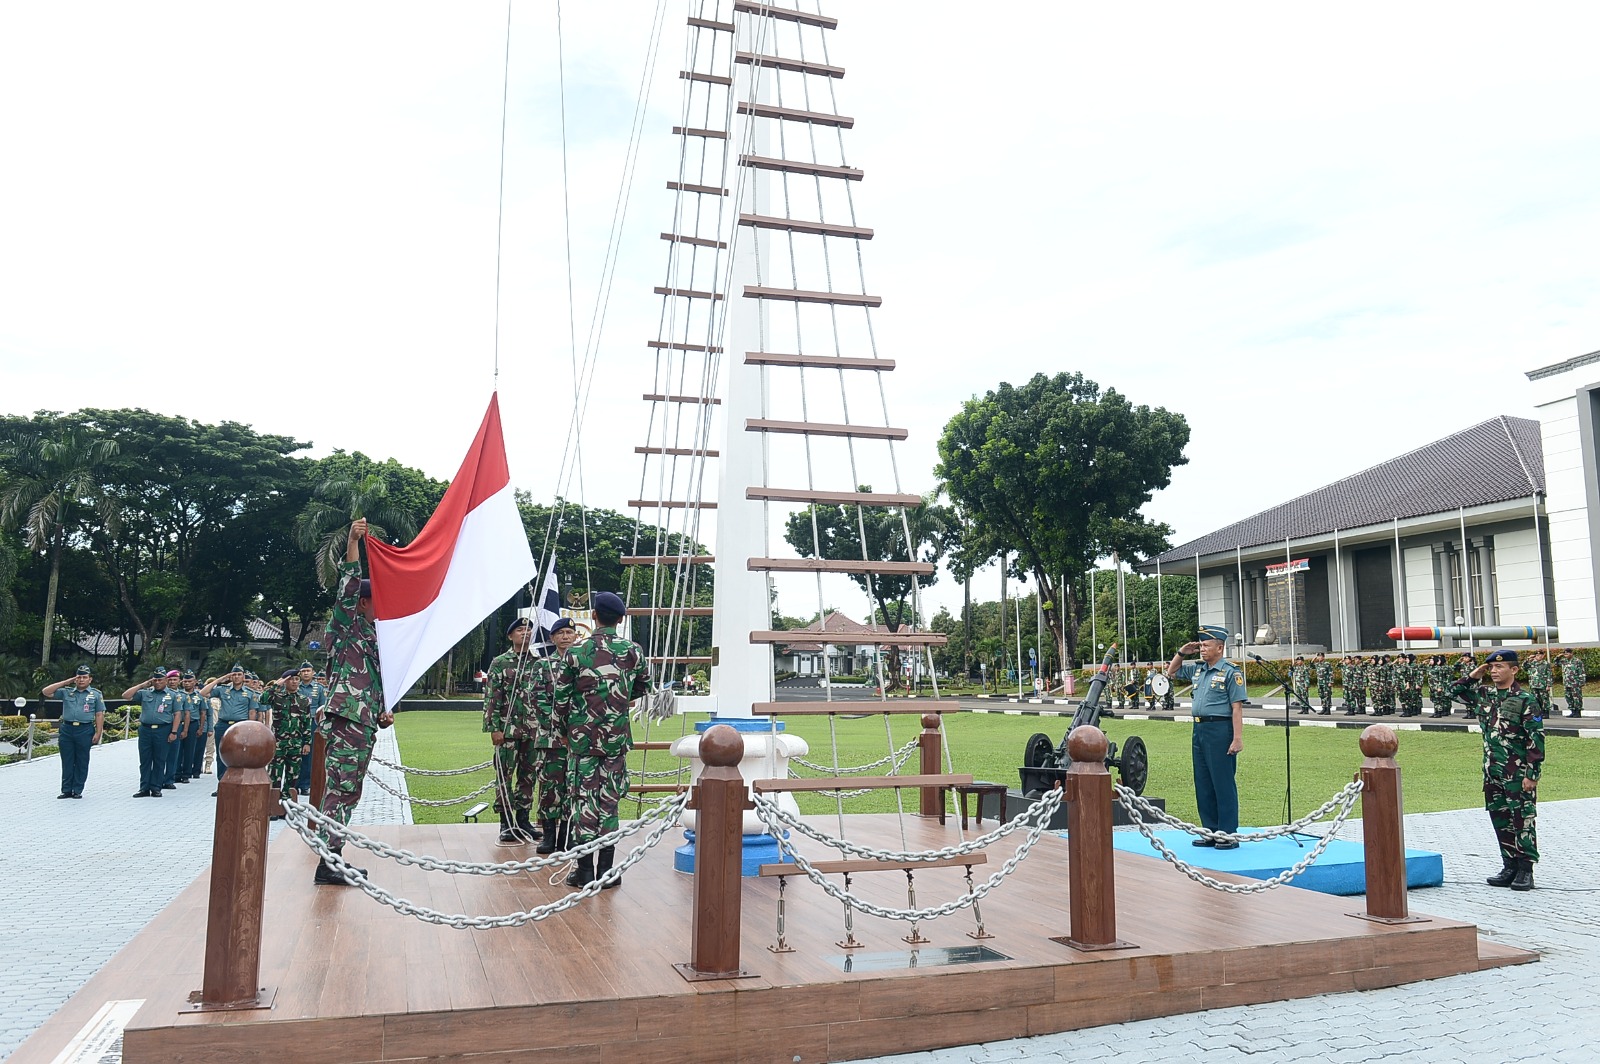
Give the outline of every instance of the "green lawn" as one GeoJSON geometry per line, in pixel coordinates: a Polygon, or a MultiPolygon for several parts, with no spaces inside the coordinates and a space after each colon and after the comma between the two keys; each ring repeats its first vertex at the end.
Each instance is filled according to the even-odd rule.
{"type": "MultiPolygon", "coordinates": [[[[1403,733],[1397,759],[1402,768],[1407,813],[1481,807],[1481,741],[1475,732],[1403,733]]],[[[1058,744],[1070,722],[1064,719],[957,713],[945,718],[954,770],[1015,786],[1025,743],[1034,732],[1042,732],[1058,744]]],[[[477,712],[415,712],[400,713],[395,722],[405,764],[422,768],[454,768],[487,760],[491,748],[477,712]]],[[[1362,762],[1355,729],[1289,728],[1294,788],[1293,816],[1301,816],[1339,791],[1362,762]]],[[[1170,721],[1131,721],[1105,720],[1108,737],[1120,743],[1129,735],[1139,735],[1149,748],[1150,772],[1146,796],[1166,798],[1168,811],[1189,821],[1196,820],[1189,753],[1192,726],[1170,721]]],[[[834,740],[838,745],[838,764],[848,767],[875,760],[914,737],[921,728],[916,715],[889,716],[891,734],[886,734],[884,717],[837,721],[830,733],[828,719],[793,718],[786,729],[809,743],[808,761],[830,765],[834,740]]],[[[1247,726],[1239,770],[1242,825],[1268,825],[1284,823],[1284,732],[1282,728],[1247,726]]],[[[1555,736],[1547,738],[1547,761],[1540,793],[1545,800],[1600,796],[1600,741],[1555,736]]],[[[488,769],[465,777],[408,777],[414,796],[440,799],[465,794],[492,778],[488,769]]],[[[881,791],[845,802],[846,812],[895,811],[895,792],[881,791]]],[[[413,807],[417,822],[458,822],[465,804],[445,809],[413,807]]],[[[655,771],[676,767],[678,760],[660,751],[632,755],[633,766],[655,771]]],[[[804,813],[833,812],[833,800],[804,795],[799,802],[804,813]]],[[[680,734],[685,722],[676,720],[655,728],[650,739],[671,739],[680,734]]],[[[638,816],[638,806],[625,802],[623,816],[638,816]]],[[[916,805],[915,792],[903,792],[907,809],[916,805]]],[[[915,754],[903,771],[916,772],[915,754]]]]}

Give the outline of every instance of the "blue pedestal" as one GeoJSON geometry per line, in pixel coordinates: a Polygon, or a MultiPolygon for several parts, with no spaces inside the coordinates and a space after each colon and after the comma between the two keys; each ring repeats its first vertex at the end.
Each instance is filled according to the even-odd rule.
{"type": "Polygon", "coordinates": [[[711,727],[719,724],[729,726],[740,732],[767,732],[772,731],[783,732],[786,728],[785,722],[745,717],[714,717],[695,723],[695,730],[702,734],[711,727]]]}
{"type": "MultiPolygon", "coordinates": [[[[1162,830],[1155,834],[1184,861],[1197,867],[1259,879],[1268,879],[1295,865],[1315,843],[1315,839],[1301,835],[1298,847],[1294,840],[1284,837],[1242,844],[1238,849],[1221,851],[1189,845],[1192,836],[1178,830],[1162,830]]],[[[1331,842],[1317,862],[1288,885],[1335,895],[1347,896],[1365,893],[1364,847],[1358,842],[1336,839],[1331,842]]],[[[1409,848],[1404,851],[1408,889],[1442,885],[1443,878],[1442,854],[1409,848]]],[[[1119,850],[1162,859],[1140,832],[1116,832],[1112,844],[1119,850]]],[[[1242,833],[1253,830],[1241,826],[1242,833]]]]}
{"type": "MultiPolygon", "coordinates": [[[[785,860],[775,839],[768,834],[748,835],[742,835],[741,877],[753,877],[757,875],[762,864],[772,864],[785,860]]],[[[685,830],[686,843],[674,849],[674,867],[677,872],[693,874],[695,866],[695,831],[685,830]]]]}

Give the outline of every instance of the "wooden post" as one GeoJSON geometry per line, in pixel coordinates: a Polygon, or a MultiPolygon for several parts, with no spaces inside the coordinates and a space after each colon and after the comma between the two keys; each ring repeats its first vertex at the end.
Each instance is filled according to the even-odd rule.
{"type": "Polygon", "coordinates": [[[1359,772],[1363,785],[1361,801],[1367,910],[1360,917],[1381,922],[1415,922],[1409,917],[1404,839],[1401,769],[1393,758],[1398,748],[1398,734],[1391,725],[1375,724],[1364,729],[1358,742],[1365,759],[1359,772]]]}
{"type": "Polygon", "coordinates": [[[275,738],[269,727],[259,722],[246,721],[232,725],[225,734],[219,754],[229,766],[229,773],[218,783],[202,990],[190,993],[191,1010],[245,1009],[271,1007],[273,992],[259,985],[262,920],[271,793],[266,767],[274,754],[275,738]]]}
{"type": "MultiPolygon", "coordinates": [[[[923,714],[921,718],[923,729],[918,740],[920,751],[920,772],[924,775],[939,775],[942,771],[942,735],[939,729],[940,719],[937,714],[923,714]]],[[[922,787],[920,791],[920,804],[919,815],[926,817],[938,817],[941,811],[941,789],[937,787],[922,787]]]]}
{"type": "Polygon", "coordinates": [[[745,810],[754,808],[738,766],[744,752],[744,740],[737,730],[726,725],[714,725],[700,739],[699,754],[704,767],[692,791],[688,807],[696,811],[694,889],[691,962],[673,967],[689,981],[750,977],[754,975],[740,967],[742,817],[745,810]]]}
{"type": "Polygon", "coordinates": [[[1133,944],[1116,939],[1114,850],[1112,844],[1112,780],[1105,763],[1109,743],[1102,730],[1091,725],[1081,725],[1068,736],[1068,752],[1072,762],[1065,781],[1065,800],[1070,803],[1068,816],[1070,936],[1053,939],[1082,951],[1132,948],[1133,944]]]}
{"type": "Polygon", "coordinates": [[[326,790],[326,739],[319,725],[314,732],[312,744],[312,767],[309,803],[312,808],[321,809],[326,790]]]}

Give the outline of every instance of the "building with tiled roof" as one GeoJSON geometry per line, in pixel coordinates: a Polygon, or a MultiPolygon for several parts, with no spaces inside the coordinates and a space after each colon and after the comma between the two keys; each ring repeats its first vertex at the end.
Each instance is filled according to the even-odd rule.
{"type": "Polygon", "coordinates": [[[775,668],[781,671],[791,671],[803,676],[819,676],[824,674],[824,656],[827,660],[826,672],[830,675],[846,675],[865,671],[873,666],[876,656],[875,648],[895,645],[904,650],[916,649],[911,644],[892,644],[893,635],[884,628],[866,625],[838,611],[830,611],[824,618],[793,630],[796,641],[778,645],[775,649],[775,668]],[[808,635],[821,638],[807,639],[808,635]]]}

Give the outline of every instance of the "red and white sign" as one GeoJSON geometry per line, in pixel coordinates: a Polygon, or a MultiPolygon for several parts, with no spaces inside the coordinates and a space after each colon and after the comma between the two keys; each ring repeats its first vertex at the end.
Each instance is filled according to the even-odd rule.
{"type": "Polygon", "coordinates": [[[1266,568],[1267,576],[1281,576],[1288,572],[1309,571],[1309,558],[1298,558],[1289,562],[1269,564],[1266,568]]]}

